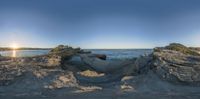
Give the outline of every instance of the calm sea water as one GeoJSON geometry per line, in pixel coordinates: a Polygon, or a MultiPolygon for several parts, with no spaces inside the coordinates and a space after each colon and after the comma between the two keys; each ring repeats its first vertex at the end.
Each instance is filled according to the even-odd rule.
{"type": "MultiPolygon", "coordinates": [[[[106,54],[109,60],[110,59],[128,59],[136,57],[139,57],[140,55],[149,54],[152,52],[152,49],[87,49],[87,51],[90,50],[88,51],[92,51],[92,53],[101,54],[106,54]]],[[[19,57],[26,57],[30,56],[43,55],[48,53],[50,51],[48,50],[17,50],[19,51],[15,50],[17,51],[0,51],[0,54],[3,56],[19,57]]]]}
{"type": "Polygon", "coordinates": [[[43,55],[48,54],[49,50],[14,50],[12,51],[0,51],[0,54],[3,56],[20,57],[28,57],[32,56],[43,55]]]}
{"type": "Polygon", "coordinates": [[[106,54],[109,60],[110,59],[129,59],[141,56],[142,55],[153,53],[151,52],[154,50],[150,49],[93,49],[89,51],[92,51],[92,53],[102,54],[106,54]]]}

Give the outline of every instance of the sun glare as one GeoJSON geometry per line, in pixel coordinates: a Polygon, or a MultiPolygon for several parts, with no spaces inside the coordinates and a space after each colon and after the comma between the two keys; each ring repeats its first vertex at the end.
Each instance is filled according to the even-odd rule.
{"type": "Polygon", "coordinates": [[[18,47],[18,45],[14,43],[11,45],[12,50],[13,49],[17,49],[18,47]]]}
{"type": "Polygon", "coordinates": [[[16,57],[16,52],[17,54],[16,49],[20,48],[19,47],[16,43],[12,43],[10,46],[11,49],[12,47],[12,57],[16,57]]]}

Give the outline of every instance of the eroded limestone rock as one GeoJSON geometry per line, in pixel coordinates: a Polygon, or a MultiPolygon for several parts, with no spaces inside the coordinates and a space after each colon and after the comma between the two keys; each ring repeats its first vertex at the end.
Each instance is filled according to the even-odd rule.
{"type": "Polygon", "coordinates": [[[21,76],[22,76],[24,72],[20,66],[16,65],[0,65],[0,86],[10,85],[12,83],[16,81],[14,80],[16,80],[21,76]]]}
{"type": "Polygon", "coordinates": [[[50,84],[46,86],[45,87],[45,88],[54,89],[62,88],[67,87],[77,87],[78,85],[77,81],[72,72],[66,72],[59,74],[54,81],[50,84]]]}
{"type": "MultiPolygon", "coordinates": [[[[174,50],[170,50],[167,48],[161,48],[163,49],[155,50],[152,55],[153,58],[152,63],[153,69],[156,73],[158,75],[162,78],[173,82],[180,82],[190,84],[200,84],[200,56],[186,53],[186,52],[174,50]]],[[[166,46],[169,47],[171,46],[166,46]]]]}
{"type": "Polygon", "coordinates": [[[98,73],[94,71],[88,70],[80,72],[78,74],[89,77],[100,77],[106,75],[103,73],[98,73]]]}

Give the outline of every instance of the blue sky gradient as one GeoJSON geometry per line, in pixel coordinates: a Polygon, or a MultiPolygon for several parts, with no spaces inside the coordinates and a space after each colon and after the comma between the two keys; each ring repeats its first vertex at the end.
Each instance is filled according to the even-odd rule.
{"type": "Polygon", "coordinates": [[[163,46],[169,43],[176,42],[184,44],[188,46],[200,46],[200,0],[0,0],[0,46],[10,46],[14,43],[21,47],[54,47],[59,44],[64,44],[84,48],[152,48],[158,46],[163,46]]]}

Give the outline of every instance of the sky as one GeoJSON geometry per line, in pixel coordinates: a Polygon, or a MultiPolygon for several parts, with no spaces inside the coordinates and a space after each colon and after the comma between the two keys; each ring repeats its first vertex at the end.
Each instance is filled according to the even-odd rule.
{"type": "Polygon", "coordinates": [[[192,46],[196,47],[200,46],[200,0],[0,0],[0,47],[12,46],[14,44],[20,47],[40,47],[44,48],[54,47],[60,44],[69,45],[74,47],[89,48],[151,48],[159,46],[164,46],[173,42],[181,43],[187,46],[192,46]]]}

